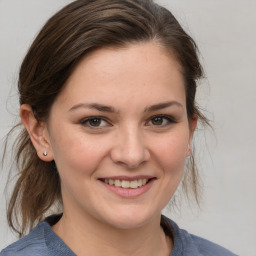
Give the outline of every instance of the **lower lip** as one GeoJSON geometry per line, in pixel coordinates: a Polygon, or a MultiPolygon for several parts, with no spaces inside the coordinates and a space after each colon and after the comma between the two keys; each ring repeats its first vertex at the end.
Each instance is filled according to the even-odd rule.
{"type": "Polygon", "coordinates": [[[113,192],[117,195],[124,198],[135,198],[140,196],[144,194],[150,189],[153,184],[155,180],[156,179],[152,179],[146,184],[140,187],[132,189],[133,188],[126,188],[118,187],[111,185],[108,184],[103,182],[104,181],[100,181],[106,188],[112,192],[113,192]]]}

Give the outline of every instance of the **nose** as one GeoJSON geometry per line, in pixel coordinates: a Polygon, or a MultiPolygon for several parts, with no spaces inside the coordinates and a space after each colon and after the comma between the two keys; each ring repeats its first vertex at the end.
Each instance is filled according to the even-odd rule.
{"type": "Polygon", "coordinates": [[[126,127],[123,131],[119,131],[119,132],[115,138],[114,146],[113,147],[111,151],[111,158],[115,163],[124,165],[125,166],[130,169],[134,169],[139,167],[142,164],[150,160],[150,153],[146,146],[145,145],[143,137],[138,128],[130,128],[126,127]]]}

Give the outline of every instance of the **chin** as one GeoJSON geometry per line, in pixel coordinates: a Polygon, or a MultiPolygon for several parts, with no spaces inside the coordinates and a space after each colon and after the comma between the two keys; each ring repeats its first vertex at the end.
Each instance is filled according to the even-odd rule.
{"type": "Polygon", "coordinates": [[[141,210],[132,210],[130,209],[126,211],[120,211],[115,214],[111,214],[110,216],[112,217],[108,218],[107,219],[105,214],[105,222],[109,224],[109,225],[118,229],[124,229],[122,230],[132,229],[136,229],[148,224],[152,221],[157,218],[160,218],[161,212],[158,213],[160,214],[155,214],[141,210]]]}

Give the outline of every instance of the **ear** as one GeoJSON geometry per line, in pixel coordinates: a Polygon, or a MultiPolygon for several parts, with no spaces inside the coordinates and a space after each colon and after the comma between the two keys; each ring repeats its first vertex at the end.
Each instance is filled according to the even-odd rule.
{"type": "Polygon", "coordinates": [[[47,126],[45,122],[41,122],[36,119],[34,115],[33,111],[30,105],[26,104],[22,104],[20,108],[20,116],[23,123],[37,152],[38,157],[42,160],[45,161],[51,161],[54,159],[50,144],[50,143],[47,126]]]}
{"type": "Polygon", "coordinates": [[[191,149],[191,144],[194,132],[197,125],[198,117],[196,116],[194,116],[192,120],[189,123],[189,131],[190,129],[189,139],[187,151],[187,156],[189,156],[190,155],[192,150],[191,149]]]}

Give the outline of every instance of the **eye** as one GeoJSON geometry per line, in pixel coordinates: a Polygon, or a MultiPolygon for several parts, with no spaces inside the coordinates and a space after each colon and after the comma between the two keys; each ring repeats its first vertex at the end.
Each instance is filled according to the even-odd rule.
{"type": "Polygon", "coordinates": [[[153,117],[149,120],[148,125],[153,126],[159,126],[161,127],[166,126],[172,123],[176,123],[176,122],[172,117],[164,115],[157,115],[153,117]]]}
{"type": "Polygon", "coordinates": [[[109,126],[109,123],[101,117],[88,117],[90,118],[83,119],[81,122],[82,125],[85,126],[89,127],[90,128],[100,128],[104,127],[109,126]]]}

